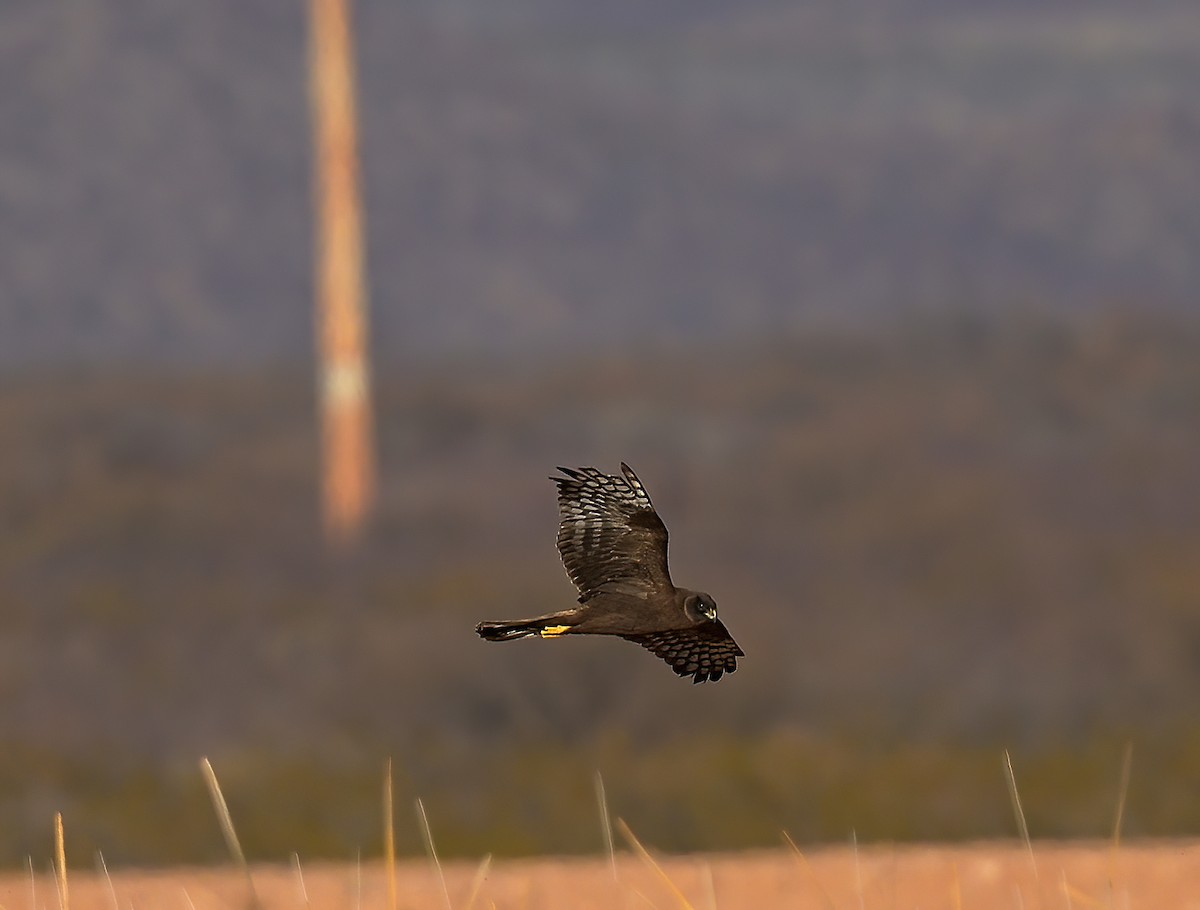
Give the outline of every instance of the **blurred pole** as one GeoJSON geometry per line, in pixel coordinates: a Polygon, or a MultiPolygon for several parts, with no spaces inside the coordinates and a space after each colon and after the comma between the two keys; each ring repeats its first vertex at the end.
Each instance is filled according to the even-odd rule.
{"type": "Polygon", "coordinates": [[[310,0],[311,97],[315,158],[317,352],[320,360],[319,387],[322,433],[323,506],[325,526],[331,540],[346,543],[359,536],[374,490],[374,461],[367,361],[362,219],[359,194],[353,54],[348,0],[310,0]]]}

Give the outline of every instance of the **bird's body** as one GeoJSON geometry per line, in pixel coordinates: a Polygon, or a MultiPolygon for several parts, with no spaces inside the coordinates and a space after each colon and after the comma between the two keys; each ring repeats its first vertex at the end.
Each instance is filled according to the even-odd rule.
{"type": "Polygon", "coordinates": [[[559,469],[564,476],[552,478],[558,486],[560,521],[557,543],[566,571],[580,593],[577,607],[530,619],[480,623],[476,630],[484,639],[499,641],[535,635],[548,638],[569,634],[614,635],[636,642],[667,661],[678,675],[692,677],[694,682],[715,681],[736,669],[736,658],[744,655],[717,617],[715,601],[706,593],[674,586],[667,567],[667,532],[638,477],[622,462],[623,477],[607,475],[594,468],[559,469]]]}

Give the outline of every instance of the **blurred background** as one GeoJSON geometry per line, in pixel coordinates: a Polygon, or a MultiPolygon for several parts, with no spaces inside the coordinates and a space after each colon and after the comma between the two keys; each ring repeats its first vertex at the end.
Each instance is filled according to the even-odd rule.
{"type": "MultiPolygon", "coordinates": [[[[1134,743],[1127,835],[1196,833],[1200,760],[1200,299],[1200,9],[1190,0],[1037,4],[976,0],[667,0],[356,1],[358,76],[379,485],[372,518],[358,545],[330,553],[321,526],[312,268],[311,146],[304,5],[168,0],[53,0],[0,6],[0,612],[0,862],[46,855],[52,812],[63,810],[74,856],[100,848],[111,863],[203,862],[223,855],[196,761],[210,755],[251,858],[348,858],[380,847],[379,778],[385,756],[396,760],[398,806],[423,796],[444,853],[599,851],[592,774],[603,772],[612,809],[649,842],[673,850],[778,845],[781,828],[802,841],[1011,836],[1002,754],[1008,747],[1034,836],[1105,836],[1111,831],[1125,744],[1134,743]],[[747,656],[734,677],[696,688],[632,644],[605,640],[484,644],[474,623],[562,608],[575,597],[555,552],[554,465],[614,468],[623,459],[639,470],[671,532],[674,580],[711,591],[747,656]]],[[[402,849],[420,850],[415,822],[397,832],[402,849]]]]}

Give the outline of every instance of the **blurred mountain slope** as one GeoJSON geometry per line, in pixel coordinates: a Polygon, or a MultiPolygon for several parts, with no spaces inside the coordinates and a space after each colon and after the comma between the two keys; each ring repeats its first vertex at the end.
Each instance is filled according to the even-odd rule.
{"type": "MultiPolygon", "coordinates": [[[[891,3],[825,4],[730,3],[592,4],[389,3],[357,2],[365,173],[376,346],[383,359],[490,351],[502,355],[624,344],[643,335],[706,342],[791,332],[816,320],[870,318],[872,313],[1027,306],[1079,309],[1106,302],[1165,307],[1191,306],[1199,274],[1200,179],[1193,155],[1200,133],[1200,29],[1194,4],[1093,5],[891,3]]],[[[305,27],[300,8],[172,0],[77,3],[7,4],[0,12],[0,113],[7,128],[0,154],[0,365],[144,361],[205,363],[302,362],[310,350],[308,128],[305,104],[305,27]]]]}

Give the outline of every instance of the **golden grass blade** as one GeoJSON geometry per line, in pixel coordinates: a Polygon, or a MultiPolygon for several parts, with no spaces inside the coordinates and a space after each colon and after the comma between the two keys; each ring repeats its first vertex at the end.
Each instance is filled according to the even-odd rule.
{"type": "Polygon", "coordinates": [[[54,834],[55,842],[56,872],[60,906],[64,910],[69,910],[69,901],[64,839],[63,821],[61,813],[56,813],[54,834]]]}
{"type": "Polygon", "coordinates": [[[304,879],[299,855],[296,851],[291,854],[292,863],[297,883],[298,893],[301,901],[305,907],[310,906],[310,900],[307,891],[304,879]]]}
{"type": "Polygon", "coordinates": [[[33,865],[32,856],[27,854],[27,866],[29,875],[30,891],[30,910],[36,910],[37,906],[37,895],[36,878],[33,865]]]}
{"type": "Polygon", "coordinates": [[[705,862],[702,867],[703,871],[702,879],[705,887],[705,893],[707,901],[708,910],[718,910],[715,886],[711,865],[709,862],[705,862]]]}
{"type": "Polygon", "coordinates": [[[362,856],[361,849],[356,851],[355,875],[355,910],[362,910],[362,856]]]}
{"type": "Polygon", "coordinates": [[[114,885],[101,851],[97,851],[96,856],[98,868],[106,882],[110,900],[113,910],[119,910],[119,904],[114,885]]]}
{"type": "Polygon", "coordinates": [[[190,910],[196,910],[195,905],[190,896],[186,888],[182,888],[182,892],[186,902],[190,910]]]}
{"type": "Polygon", "coordinates": [[[963,910],[961,887],[959,872],[957,863],[952,863],[952,888],[951,897],[953,910],[963,910]]]}
{"type": "Polygon", "coordinates": [[[891,842],[888,847],[889,853],[889,906],[892,910],[896,910],[897,904],[897,895],[898,861],[895,842],[891,842]]]}
{"type": "Polygon", "coordinates": [[[622,835],[645,863],[656,872],[674,896],[682,910],[695,910],[686,897],[649,853],[636,837],[623,819],[618,818],[617,825],[622,835]]]}
{"type": "Polygon", "coordinates": [[[851,836],[853,855],[856,893],[858,898],[859,910],[865,910],[865,899],[856,831],[852,829],[851,836]]]}
{"type": "Polygon", "coordinates": [[[398,893],[396,875],[394,825],[393,814],[392,760],[389,756],[385,763],[383,783],[384,858],[388,900],[387,907],[391,910],[397,910],[398,893]]]}
{"type": "Polygon", "coordinates": [[[1133,750],[1133,741],[1128,741],[1124,749],[1117,801],[1108,858],[1108,883],[1110,900],[1115,900],[1116,884],[1118,877],[1118,860],[1120,845],[1120,840],[1130,781],[1133,750]]]}
{"type": "Polygon", "coordinates": [[[619,881],[612,828],[603,780],[601,773],[598,769],[595,774],[595,789],[600,818],[602,835],[609,860],[611,874],[614,882],[619,881]]]}
{"type": "Polygon", "coordinates": [[[207,757],[202,757],[200,764],[201,770],[218,818],[227,847],[232,857],[245,876],[247,888],[247,905],[257,910],[263,906],[257,894],[246,859],[237,836],[227,804],[223,796],[217,777],[207,757]]]}
{"type": "Polygon", "coordinates": [[[1125,811],[1130,780],[1133,749],[1133,744],[1131,740],[1126,745],[1123,756],[1122,766],[1117,803],[1112,835],[1112,846],[1115,851],[1119,847],[1121,832],[1125,811]]]}
{"type": "Polygon", "coordinates": [[[1009,751],[1006,749],[1004,753],[1009,793],[1020,833],[1028,852],[1031,867],[1036,881],[1040,878],[1024,812],[1021,803],[1009,751]]]}
{"type": "Polygon", "coordinates": [[[1067,879],[1064,871],[1062,879],[1062,885],[1067,902],[1069,907],[1073,907],[1072,900],[1084,906],[1096,910],[1110,910],[1107,905],[1087,894],[1069,883],[1067,879]]]}
{"type": "Polygon", "coordinates": [[[837,910],[835,903],[818,878],[806,857],[786,831],[782,831],[782,837],[793,853],[798,864],[808,877],[816,888],[825,906],[830,910],[837,910]]]}
{"type": "Polygon", "coordinates": [[[487,854],[482,860],[474,876],[466,905],[464,910],[472,910],[475,902],[481,890],[489,872],[492,858],[491,854],[487,854]]]}
{"type": "Polygon", "coordinates": [[[444,903],[446,910],[453,910],[443,869],[437,855],[427,815],[422,801],[419,797],[416,801],[416,806],[426,849],[436,871],[441,886],[444,903]]]}

